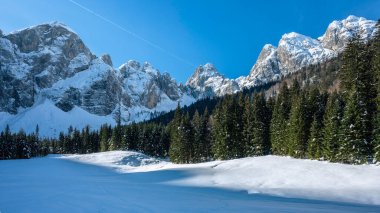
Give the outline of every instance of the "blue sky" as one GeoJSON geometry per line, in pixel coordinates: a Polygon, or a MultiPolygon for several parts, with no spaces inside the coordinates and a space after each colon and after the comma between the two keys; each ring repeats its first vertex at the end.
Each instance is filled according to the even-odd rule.
{"type": "Polygon", "coordinates": [[[196,66],[209,62],[213,63],[221,73],[230,78],[235,78],[242,75],[247,75],[255,62],[264,44],[269,43],[276,45],[283,34],[292,31],[307,35],[316,38],[322,35],[330,22],[334,20],[344,19],[349,15],[363,16],[369,19],[377,20],[380,16],[380,0],[333,0],[308,1],[290,0],[286,1],[218,0],[128,0],[121,1],[113,0],[102,1],[98,0],[1,0],[0,9],[0,29],[6,33],[33,25],[54,21],[63,22],[76,31],[90,49],[97,55],[107,53],[111,55],[115,68],[130,59],[150,62],[158,69],[169,72],[178,82],[184,82],[193,72],[196,66]],[[78,4],[83,6],[97,14],[96,15],[82,8],[78,4]]]}

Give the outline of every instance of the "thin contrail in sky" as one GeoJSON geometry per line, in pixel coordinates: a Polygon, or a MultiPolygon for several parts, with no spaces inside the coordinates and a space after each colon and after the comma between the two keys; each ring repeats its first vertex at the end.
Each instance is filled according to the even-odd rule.
{"type": "Polygon", "coordinates": [[[191,63],[184,59],[174,54],[169,51],[150,41],[131,31],[118,24],[107,18],[99,14],[79,3],[73,0],[69,0],[70,2],[84,10],[101,19],[106,22],[123,31],[138,39],[155,48],[172,57],[194,68],[195,66],[191,63]]]}

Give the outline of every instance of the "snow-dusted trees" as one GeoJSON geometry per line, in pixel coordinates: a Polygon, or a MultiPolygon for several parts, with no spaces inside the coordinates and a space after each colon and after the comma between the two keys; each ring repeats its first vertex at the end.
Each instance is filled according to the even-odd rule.
{"type": "Polygon", "coordinates": [[[270,135],[272,147],[272,153],[278,155],[286,155],[288,151],[288,147],[286,137],[286,130],[288,125],[288,121],[291,107],[290,93],[286,82],[284,82],[281,87],[274,106],[272,118],[270,126],[270,135]]]}
{"type": "Polygon", "coordinates": [[[38,141],[37,132],[27,135],[22,129],[17,133],[11,133],[9,126],[6,126],[5,130],[0,133],[0,159],[27,159],[33,157],[42,156],[48,153],[44,148],[38,141]]]}

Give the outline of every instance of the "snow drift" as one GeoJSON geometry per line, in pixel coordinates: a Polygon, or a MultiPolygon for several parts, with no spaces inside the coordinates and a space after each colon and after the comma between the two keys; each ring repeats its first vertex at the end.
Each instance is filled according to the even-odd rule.
{"type": "Polygon", "coordinates": [[[61,158],[97,165],[113,168],[122,173],[145,172],[161,170],[179,170],[187,172],[190,175],[185,178],[173,180],[164,184],[206,187],[216,187],[235,190],[243,190],[249,193],[260,193],[287,197],[349,202],[380,205],[380,183],[377,178],[380,177],[380,167],[373,165],[348,165],[308,160],[304,160],[275,156],[254,157],[224,161],[216,161],[198,164],[189,164],[183,165],[177,164],[173,164],[165,160],[156,159],[139,153],[127,151],[114,151],[108,152],[83,155],[66,155],[61,158]]]}

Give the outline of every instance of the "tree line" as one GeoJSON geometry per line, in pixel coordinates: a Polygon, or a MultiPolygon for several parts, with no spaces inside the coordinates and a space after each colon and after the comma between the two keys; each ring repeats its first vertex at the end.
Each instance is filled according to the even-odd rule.
{"type": "Polygon", "coordinates": [[[7,125],[4,131],[0,132],[0,159],[28,159],[32,157],[45,156],[49,153],[49,149],[50,141],[43,140],[41,141],[38,136],[39,129],[37,124],[35,132],[31,134],[26,134],[22,129],[17,133],[11,133],[9,126],[7,125]]]}

